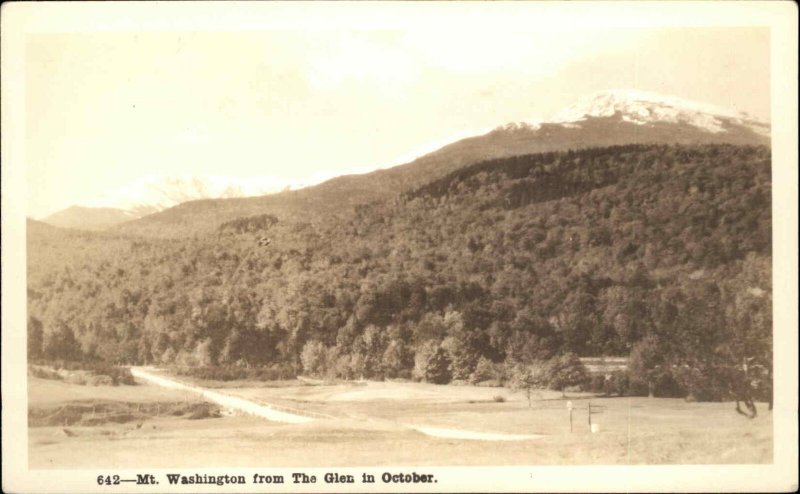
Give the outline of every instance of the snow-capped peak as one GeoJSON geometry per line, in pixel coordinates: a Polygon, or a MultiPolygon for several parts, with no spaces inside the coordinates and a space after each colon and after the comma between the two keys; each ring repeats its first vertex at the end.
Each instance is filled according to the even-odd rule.
{"type": "Polygon", "coordinates": [[[139,216],[159,211],[187,201],[199,199],[244,197],[270,194],[292,187],[287,181],[272,177],[252,177],[248,178],[221,176],[147,176],[141,179],[113,191],[107,192],[85,203],[88,207],[110,207],[129,211],[139,216]]]}
{"type": "Polygon", "coordinates": [[[592,117],[609,117],[619,113],[624,121],[640,125],[645,125],[659,122],[666,123],[682,123],[691,125],[712,133],[719,133],[725,131],[724,122],[728,122],[747,126],[758,133],[769,134],[769,126],[745,113],[709,104],[692,101],[673,96],[636,90],[610,90],[596,93],[580,99],[574,104],[549,119],[549,123],[570,124],[592,117]]]}

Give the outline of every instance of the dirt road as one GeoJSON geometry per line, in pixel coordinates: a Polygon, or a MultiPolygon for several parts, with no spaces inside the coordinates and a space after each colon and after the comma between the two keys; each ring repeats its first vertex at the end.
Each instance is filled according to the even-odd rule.
{"type": "Polygon", "coordinates": [[[314,420],[313,418],[276,409],[272,406],[258,403],[218,392],[182,383],[160,375],[151,368],[141,367],[131,367],[131,373],[136,377],[163,387],[196,393],[206,399],[227,408],[263,418],[272,421],[290,423],[304,423],[314,420]]]}
{"type": "MultiPolygon", "coordinates": [[[[253,415],[272,421],[290,423],[305,423],[314,420],[312,417],[280,410],[274,405],[260,403],[187,384],[159,375],[154,368],[144,367],[132,367],[131,372],[134,376],[160,386],[177,390],[193,392],[208,400],[227,408],[253,415]]],[[[533,439],[537,439],[544,436],[538,435],[514,434],[506,434],[449,429],[408,424],[396,424],[432,437],[455,439],[494,441],[515,441],[533,439]]]]}

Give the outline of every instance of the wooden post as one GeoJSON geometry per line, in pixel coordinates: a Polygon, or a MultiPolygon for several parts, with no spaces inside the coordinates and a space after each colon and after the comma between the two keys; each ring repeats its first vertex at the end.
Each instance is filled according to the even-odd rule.
{"type": "Polygon", "coordinates": [[[588,423],[590,431],[591,433],[591,426],[592,424],[591,420],[592,410],[592,406],[590,402],[588,404],[588,423]]]}

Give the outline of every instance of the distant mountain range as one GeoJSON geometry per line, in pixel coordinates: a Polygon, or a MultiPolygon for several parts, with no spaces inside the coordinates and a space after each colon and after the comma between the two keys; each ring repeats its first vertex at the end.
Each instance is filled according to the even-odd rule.
{"type": "Polygon", "coordinates": [[[131,233],[172,236],[191,224],[191,230],[213,229],[221,222],[245,215],[266,212],[288,215],[330,212],[394,195],[439,178],[463,166],[483,160],[530,153],[634,143],[664,143],[687,144],[717,143],[770,145],[770,125],[744,113],[670,96],[631,90],[612,90],[589,95],[548,119],[534,119],[502,125],[485,134],[460,140],[404,165],[360,175],[341,176],[315,186],[300,188],[304,184],[288,184],[269,178],[238,179],[229,177],[149,177],[91,202],[89,207],[72,207],[49,216],[41,221],[57,226],[88,229],[103,229],[115,226],[131,233]]]}
{"type": "Polygon", "coordinates": [[[106,192],[83,205],[73,206],[50,215],[41,220],[55,226],[89,229],[104,229],[119,223],[132,220],[170,208],[185,202],[200,199],[249,197],[270,194],[298,186],[272,177],[255,177],[247,178],[220,176],[148,176],[116,190],[106,192]]]}

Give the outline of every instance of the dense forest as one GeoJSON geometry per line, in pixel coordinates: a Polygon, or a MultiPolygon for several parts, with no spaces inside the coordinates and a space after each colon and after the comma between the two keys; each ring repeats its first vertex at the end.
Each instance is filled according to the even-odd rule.
{"type": "Polygon", "coordinates": [[[201,230],[171,240],[117,233],[68,230],[28,221],[28,260],[29,358],[100,360],[114,364],[147,363],[182,366],[271,369],[281,375],[301,372],[345,378],[413,378],[441,382],[482,379],[514,366],[532,366],[570,356],[631,356],[634,375],[658,393],[721,399],[735,383],[744,362],[768,381],[772,364],[771,214],[770,150],[765,147],[727,145],[642,145],[638,144],[500,158],[466,166],[417,188],[365,204],[308,215],[282,216],[279,208],[221,223],[212,234],[201,230]]]}

